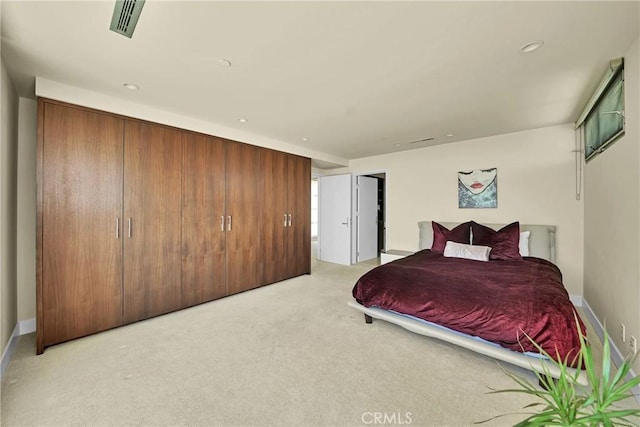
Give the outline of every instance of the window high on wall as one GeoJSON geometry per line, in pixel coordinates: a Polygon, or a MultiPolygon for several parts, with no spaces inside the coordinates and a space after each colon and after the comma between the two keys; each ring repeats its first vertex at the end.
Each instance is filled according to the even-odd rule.
{"type": "Polygon", "coordinates": [[[624,101],[624,62],[621,57],[610,62],[607,72],[576,123],[576,128],[580,133],[583,141],[585,160],[589,160],[602,152],[619,137],[625,133],[625,121],[624,114],[625,108],[624,101]]]}

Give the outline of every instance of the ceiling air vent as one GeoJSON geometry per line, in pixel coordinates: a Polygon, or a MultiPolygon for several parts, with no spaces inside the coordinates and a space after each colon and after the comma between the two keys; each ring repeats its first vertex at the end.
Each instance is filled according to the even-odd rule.
{"type": "Polygon", "coordinates": [[[414,144],[422,142],[426,142],[431,141],[435,139],[434,137],[428,137],[426,138],[420,139],[418,140],[410,141],[409,144],[414,144]]]}
{"type": "Polygon", "coordinates": [[[116,0],[116,2],[111,22],[110,29],[115,32],[130,38],[132,37],[134,31],[144,4],[146,0],[116,0]]]}

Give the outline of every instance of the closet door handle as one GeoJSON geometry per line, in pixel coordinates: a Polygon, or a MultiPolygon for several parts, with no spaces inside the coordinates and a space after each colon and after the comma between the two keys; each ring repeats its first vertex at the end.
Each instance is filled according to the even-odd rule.
{"type": "Polygon", "coordinates": [[[287,215],[285,212],[284,217],[284,227],[287,227],[287,215]]]}
{"type": "Polygon", "coordinates": [[[225,228],[225,223],[224,216],[225,215],[221,216],[221,231],[224,232],[225,228]]]}
{"type": "Polygon", "coordinates": [[[119,232],[119,219],[120,218],[116,217],[115,222],[115,239],[118,240],[119,238],[120,233],[119,232]]]}
{"type": "Polygon", "coordinates": [[[288,214],[288,226],[291,227],[292,225],[292,215],[290,214],[288,214]]]}
{"type": "Polygon", "coordinates": [[[228,216],[227,219],[228,219],[227,230],[230,231],[232,230],[232,216],[228,216]]]}
{"type": "Polygon", "coordinates": [[[128,238],[132,238],[132,219],[130,218],[128,218],[128,238]]]}

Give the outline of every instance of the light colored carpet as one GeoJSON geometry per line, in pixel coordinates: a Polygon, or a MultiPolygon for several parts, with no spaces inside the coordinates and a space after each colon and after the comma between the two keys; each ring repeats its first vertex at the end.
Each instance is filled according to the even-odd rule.
{"type": "MultiPolygon", "coordinates": [[[[348,267],[314,261],[311,274],[188,309],[48,348],[42,356],[35,356],[35,334],[22,336],[2,382],[1,408],[2,426],[50,425],[55,426],[81,425],[290,426],[467,425],[499,414],[517,412],[532,400],[517,394],[487,395],[488,387],[507,388],[514,386],[494,360],[436,340],[419,336],[382,321],[366,325],[361,314],[346,306],[356,279],[375,264],[370,262],[348,267]]],[[[507,425],[524,418],[510,416],[486,425],[507,425]]],[[[517,367],[504,367],[533,379],[533,375],[517,367]]]]}

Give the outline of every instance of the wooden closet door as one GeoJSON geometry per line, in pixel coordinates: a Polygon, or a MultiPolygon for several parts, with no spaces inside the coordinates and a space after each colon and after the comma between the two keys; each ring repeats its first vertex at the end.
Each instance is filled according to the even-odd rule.
{"type": "Polygon", "coordinates": [[[304,274],[309,274],[311,270],[311,255],[310,250],[311,246],[311,166],[310,159],[289,155],[288,158],[287,197],[288,210],[292,218],[291,223],[287,230],[287,277],[292,277],[304,274]]]}
{"type": "Polygon", "coordinates": [[[288,277],[286,265],[287,257],[286,245],[287,223],[288,219],[286,216],[288,212],[287,207],[287,154],[272,150],[264,149],[263,154],[263,178],[261,183],[262,187],[261,191],[264,196],[263,210],[264,214],[263,243],[263,258],[264,262],[263,277],[263,283],[267,284],[283,280],[288,277]]]}
{"type": "Polygon", "coordinates": [[[181,304],[181,248],[182,144],[185,133],[171,128],[126,120],[125,127],[124,191],[124,306],[125,322],[131,322],[179,309],[181,304]]]}
{"type": "Polygon", "coordinates": [[[216,138],[191,133],[185,141],[183,148],[183,194],[182,217],[182,306],[186,307],[226,296],[225,271],[225,146],[224,142],[216,138]]]}
{"type": "Polygon", "coordinates": [[[229,294],[233,294],[257,287],[262,284],[263,255],[261,249],[261,225],[263,220],[262,197],[260,183],[260,178],[262,174],[260,160],[261,149],[251,145],[229,142],[226,148],[226,255],[227,289],[229,294]]]}
{"type": "Polygon", "coordinates": [[[47,102],[40,100],[39,154],[41,211],[38,218],[41,231],[38,248],[41,272],[38,293],[38,354],[46,346],[111,328],[122,324],[122,234],[117,228],[122,218],[122,184],[123,120],[106,115],[47,102]]]}

